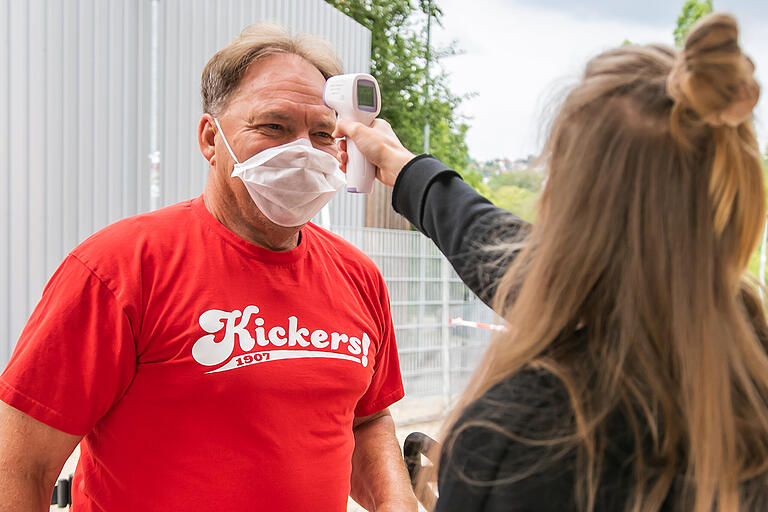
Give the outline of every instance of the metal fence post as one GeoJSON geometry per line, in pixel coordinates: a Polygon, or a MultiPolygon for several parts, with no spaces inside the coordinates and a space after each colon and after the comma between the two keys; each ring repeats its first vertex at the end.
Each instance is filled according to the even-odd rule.
{"type": "Polygon", "coordinates": [[[443,406],[446,411],[450,408],[451,385],[450,364],[450,287],[451,268],[447,258],[443,257],[441,264],[442,301],[441,330],[442,348],[443,400],[443,406]]]}
{"type": "Polygon", "coordinates": [[[419,346],[424,338],[425,311],[426,293],[426,271],[427,249],[427,238],[419,235],[419,248],[418,293],[417,324],[420,325],[416,329],[419,346]]]}

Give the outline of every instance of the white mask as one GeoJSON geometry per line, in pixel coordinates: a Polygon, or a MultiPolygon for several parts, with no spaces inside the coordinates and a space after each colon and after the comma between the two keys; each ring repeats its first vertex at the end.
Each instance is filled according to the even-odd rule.
{"type": "Polygon", "coordinates": [[[275,224],[286,227],[293,227],[305,224],[327,204],[336,193],[345,183],[344,175],[341,171],[337,159],[325,152],[314,148],[308,139],[301,138],[286,144],[266,149],[254,155],[242,163],[238,161],[227,141],[217,119],[213,118],[230,154],[236,163],[230,176],[242,179],[252,199],[263,214],[275,224]]]}

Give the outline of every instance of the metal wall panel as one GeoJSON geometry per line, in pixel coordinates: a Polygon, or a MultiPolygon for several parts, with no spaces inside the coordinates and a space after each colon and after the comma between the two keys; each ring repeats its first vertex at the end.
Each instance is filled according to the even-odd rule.
{"type": "MultiPolygon", "coordinates": [[[[29,4],[25,2],[10,2],[8,29],[10,40],[8,76],[10,77],[9,92],[9,114],[6,120],[9,126],[9,193],[10,214],[9,219],[9,239],[5,246],[9,253],[9,304],[10,316],[9,327],[17,333],[29,308],[28,299],[30,295],[29,277],[30,273],[28,255],[29,212],[31,205],[28,199],[29,153],[30,155],[28,104],[29,69],[27,65],[29,58],[28,30],[29,26],[29,4]],[[13,44],[17,41],[24,41],[23,47],[17,47],[13,44]]],[[[36,144],[42,142],[39,137],[35,137],[36,144]]]]}
{"type": "MultiPolygon", "coordinates": [[[[149,184],[150,0],[0,0],[0,161],[4,166],[0,176],[0,369],[4,365],[46,281],[68,252],[93,232],[121,218],[150,209],[149,184]]],[[[159,79],[159,148],[161,155],[161,204],[169,204],[200,194],[208,171],[196,143],[196,126],[201,113],[199,94],[200,73],[207,59],[254,21],[275,21],[297,31],[313,32],[329,40],[340,55],[348,72],[369,70],[370,32],[320,0],[160,0],[159,79]]],[[[343,226],[361,226],[364,220],[365,198],[342,193],[331,203],[331,224],[343,226]]]]}
{"type": "Polygon", "coordinates": [[[10,109],[11,105],[10,96],[10,41],[11,9],[10,0],[0,0],[0,70],[7,71],[0,74],[0,167],[0,226],[0,260],[0,365],[8,359],[11,343],[7,336],[10,331],[11,320],[10,299],[11,295],[10,268],[10,237],[11,203],[10,177],[12,173],[12,163],[10,151],[10,109]]]}

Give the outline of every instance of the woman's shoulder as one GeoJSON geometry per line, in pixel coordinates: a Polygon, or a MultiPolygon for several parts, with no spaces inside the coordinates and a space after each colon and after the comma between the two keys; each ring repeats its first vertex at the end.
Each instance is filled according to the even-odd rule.
{"type": "MultiPolygon", "coordinates": [[[[541,457],[541,449],[550,441],[567,435],[573,431],[572,415],[566,390],[559,379],[547,371],[533,368],[526,368],[498,382],[465,408],[452,428],[446,444],[448,459],[468,461],[479,469],[499,462],[513,453],[522,466],[534,461],[525,459],[541,457]]],[[[488,472],[493,468],[485,467],[488,472]]]]}
{"type": "MultiPolygon", "coordinates": [[[[509,499],[513,494],[522,508],[512,510],[555,510],[559,506],[572,500],[573,476],[573,454],[562,443],[552,442],[572,431],[572,416],[566,391],[561,381],[549,372],[536,369],[524,369],[497,383],[466,407],[453,427],[444,446],[440,464],[440,493],[443,504],[461,502],[465,510],[474,510],[474,502],[509,504],[509,499]]],[[[476,510],[497,510],[493,506],[476,510]]],[[[448,506],[442,510],[460,510],[448,506]]]]}
{"type": "Polygon", "coordinates": [[[539,429],[551,422],[557,422],[570,408],[567,392],[561,381],[551,373],[543,369],[527,367],[495,384],[465,409],[456,425],[474,421],[480,418],[503,425],[530,425],[532,420],[539,429]]]}

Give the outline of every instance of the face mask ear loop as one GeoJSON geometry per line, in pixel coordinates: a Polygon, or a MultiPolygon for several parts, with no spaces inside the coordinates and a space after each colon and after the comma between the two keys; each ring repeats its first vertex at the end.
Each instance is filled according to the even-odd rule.
{"type": "Polygon", "coordinates": [[[234,160],[237,164],[240,164],[239,160],[237,159],[232,150],[226,138],[216,117],[214,117],[214,121],[221,135],[227,149],[234,160]]]}

